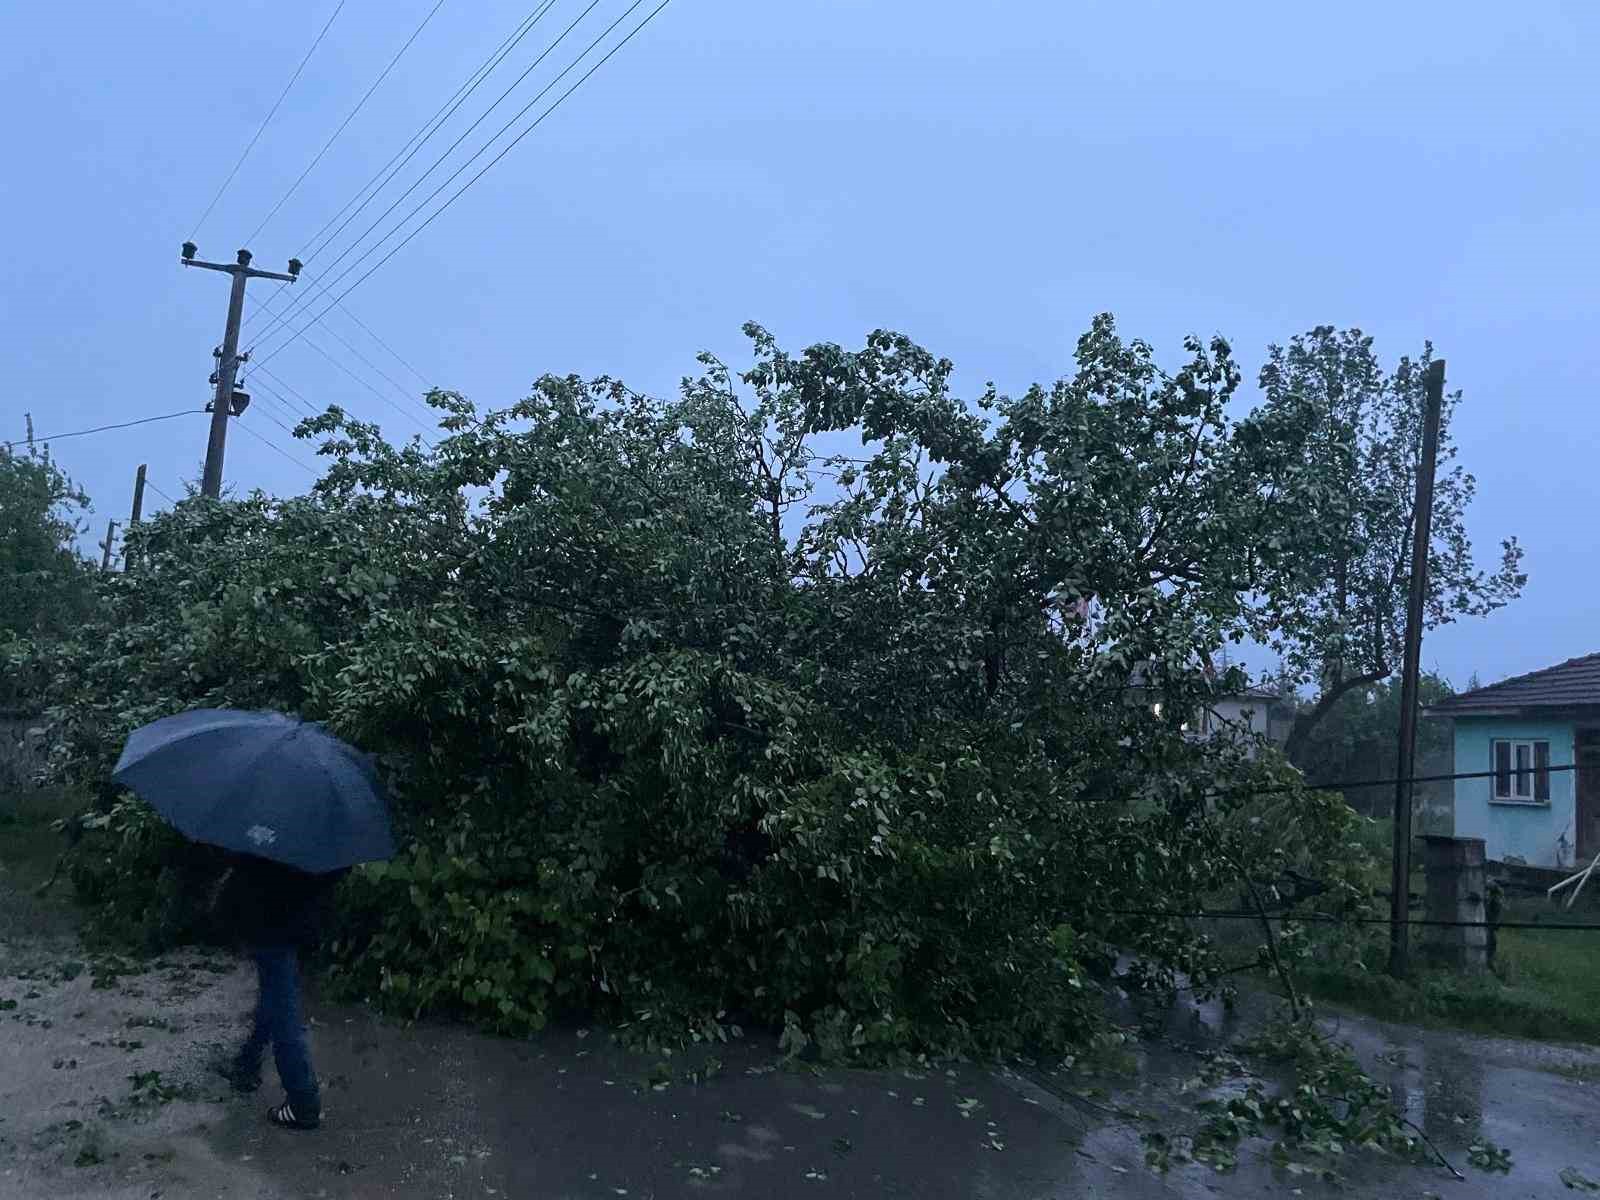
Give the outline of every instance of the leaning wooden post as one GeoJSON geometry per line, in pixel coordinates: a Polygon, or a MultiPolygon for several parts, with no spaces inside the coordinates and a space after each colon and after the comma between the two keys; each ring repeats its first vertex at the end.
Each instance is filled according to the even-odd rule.
{"type": "MultiPolygon", "coordinates": [[[[147,464],[140,464],[136,472],[129,528],[137,525],[141,521],[143,500],[146,482],[147,470],[147,464]]],[[[133,563],[130,557],[125,556],[124,563],[124,571],[132,569],[133,563]]]]}
{"type": "Polygon", "coordinates": [[[103,552],[101,572],[109,571],[114,543],[116,522],[113,518],[108,523],[108,528],[105,541],[103,545],[103,552]]]}

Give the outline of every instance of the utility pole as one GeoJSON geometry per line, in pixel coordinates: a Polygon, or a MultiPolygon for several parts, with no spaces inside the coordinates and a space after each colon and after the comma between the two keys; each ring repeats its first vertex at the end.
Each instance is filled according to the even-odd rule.
{"type": "Polygon", "coordinates": [[[138,524],[141,518],[147,471],[147,464],[140,464],[136,472],[130,520],[130,526],[138,524]]]}
{"type": "Polygon", "coordinates": [[[1393,818],[1393,857],[1391,898],[1389,974],[1402,979],[1409,971],[1409,897],[1417,712],[1421,646],[1437,453],[1440,429],[1445,366],[1443,359],[1430,362],[1425,379],[1425,415],[1414,510],[1412,558],[1404,652],[1399,737],[1399,756],[1393,818]]]}
{"type": "Polygon", "coordinates": [[[112,518],[108,523],[107,533],[103,546],[103,553],[101,569],[102,573],[107,572],[109,568],[114,544],[116,523],[112,518]]]}
{"type": "MultiPolygon", "coordinates": [[[[134,487],[131,514],[128,528],[130,529],[140,523],[147,471],[147,464],[140,464],[137,469],[134,487]]],[[[132,560],[125,555],[124,566],[124,572],[132,568],[132,560]]]]}
{"type": "Polygon", "coordinates": [[[208,269],[231,274],[232,284],[223,344],[218,352],[219,361],[215,377],[216,388],[201,490],[203,496],[215,499],[220,497],[228,417],[233,414],[233,387],[239,363],[237,352],[246,283],[250,278],[267,278],[292,283],[296,281],[302,265],[298,259],[290,259],[288,275],[254,269],[249,266],[252,256],[248,250],[238,250],[236,264],[213,263],[195,259],[197,248],[193,242],[185,242],[182,247],[182,265],[208,269]]]}

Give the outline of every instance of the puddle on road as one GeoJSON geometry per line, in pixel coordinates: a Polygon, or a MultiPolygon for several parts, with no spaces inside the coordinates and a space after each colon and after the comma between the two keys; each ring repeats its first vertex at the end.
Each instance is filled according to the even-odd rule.
{"type": "MultiPolygon", "coordinates": [[[[1467,1178],[1459,1182],[1437,1165],[1411,1166],[1368,1152],[1352,1151],[1341,1166],[1349,1185],[1343,1195],[1381,1197],[1435,1193],[1458,1197],[1573,1194],[1563,1179],[1600,1174],[1600,1155],[1594,1133],[1600,1122],[1600,1076],[1600,1051],[1391,1025],[1353,1014],[1318,1008],[1318,1023],[1333,1040],[1347,1044],[1373,1078],[1389,1086],[1397,1106],[1467,1178]],[[1509,1175],[1480,1171],[1469,1163],[1469,1148],[1480,1141],[1511,1149],[1513,1166],[1509,1175]]],[[[1199,1123],[1190,1094],[1184,1104],[1180,1089],[1193,1075],[1198,1055],[1224,1049],[1285,1010],[1282,1000],[1257,993],[1242,995],[1236,1007],[1181,998],[1156,1015],[1157,1035],[1139,1043],[1140,1065],[1137,1080],[1106,1088],[1103,1104],[1114,1109],[1142,1109],[1165,1131],[1193,1130],[1199,1123]]],[[[1237,1173],[1226,1177],[1228,1195],[1283,1194],[1285,1187],[1300,1187],[1304,1195],[1320,1195],[1325,1188],[1262,1170],[1268,1144],[1256,1142],[1237,1173]]],[[[1127,1132],[1108,1120],[1088,1135],[1083,1148],[1091,1154],[1100,1145],[1124,1146],[1127,1132]]],[[[1192,1189],[1219,1178],[1193,1166],[1168,1177],[1179,1195],[1202,1194],[1192,1189]]],[[[1129,1005],[1123,1019],[1150,1016],[1129,1005]]]]}

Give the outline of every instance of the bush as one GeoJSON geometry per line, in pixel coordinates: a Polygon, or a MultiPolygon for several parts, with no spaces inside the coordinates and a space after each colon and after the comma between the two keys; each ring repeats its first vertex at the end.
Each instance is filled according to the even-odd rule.
{"type": "Polygon", "coordinates": [[[142,801],[130,796],[114,802],[106,812],[89,812],[64,820],[78,851],[69,858],[69,874],[78,900],[90,907],[89,935],[124,943],[151,954],[190,941],[213,942],[227,935],[212,924],[208,898],[224,867],[219,853],[186,841],[142,801]]]}
{"type": "Polygon", "coordinates": [[[88,498],[51,458],[48,448],[30,442],[21,452],[0,444],[0,662],[9,668],[0,672],[0,709],[18,703],[12,688],[16,678],[5,660],[5,645],[14,639],[51,638],[65,632],[89,612],[93,601],[93,565],[76,550],[77,538],[84,532],[83,515],[89,511],[88,498]]]}

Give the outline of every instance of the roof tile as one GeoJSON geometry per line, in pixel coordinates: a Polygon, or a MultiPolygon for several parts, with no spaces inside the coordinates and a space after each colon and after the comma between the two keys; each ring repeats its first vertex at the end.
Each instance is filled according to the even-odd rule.
{"type": "Polygon", "coordinates": [[[1429,707],[1429,711],[1441,715],[1470,715],[1475,712],[1515,707],[1568,707],[1600,704],[1600,653],[1567,660],[1563,663],[1509,679],[1451,697],[1429,707]]]}

